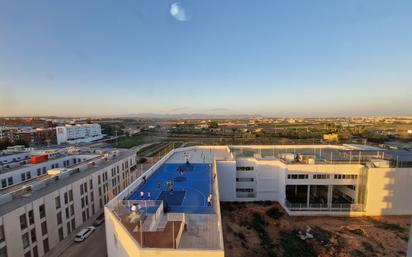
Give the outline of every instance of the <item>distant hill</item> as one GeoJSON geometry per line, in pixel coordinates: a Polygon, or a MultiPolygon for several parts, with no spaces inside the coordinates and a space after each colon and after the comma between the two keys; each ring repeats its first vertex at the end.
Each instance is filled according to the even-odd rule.
{"type": "Polygon", "coordinates": [[[225,114],[211,114],[191,113],[169,114],[147,113],[140,113],[136,114],[132,114],[104,116],[95,116],[98,117],[102,117],[125,118],[140,118],[151,119],[149,118],[156,119],[218,119],[233,118],[237,119],[246,118],[258,118],[262,117],[261,115],[253,114],[235,114],[231,115],[225,114]]]}

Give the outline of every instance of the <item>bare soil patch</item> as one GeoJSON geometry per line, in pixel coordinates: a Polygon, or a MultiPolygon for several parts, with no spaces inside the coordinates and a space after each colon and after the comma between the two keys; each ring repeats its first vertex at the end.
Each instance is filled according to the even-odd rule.
{"type": "Polygon", "coordinates": [[[256,202],[254,203],[221,203],[225,251],[225,257],[262,257],[266,256],[275,257],[307,257],[316,256],[325,257],[330,256],[347,257],[352,256],[356,257],[373,256],[406,256],[408,236],[410,224],[410,216],[349,217],[314,216],[310,217],[290,217],[277,202],[256,202]],[[308,236],[305,240],[300,239],[299,234],[304,238],[308,236]]]}

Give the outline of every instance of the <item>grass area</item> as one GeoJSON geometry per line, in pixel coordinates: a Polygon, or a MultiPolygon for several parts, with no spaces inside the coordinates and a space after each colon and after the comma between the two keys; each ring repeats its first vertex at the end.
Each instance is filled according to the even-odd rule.
{"type": "Polygon", "coordinates": [[[293,231],[289,232],[285,231],[281,231],[283,232],[280,232],[280,242],[282,247],[284,251],[284,257],[297,257],[295,256],[304,257],[315,257],[316,255],[311,247],[304,241],[297,237],[297,231],[293,231]]]}
{"type": "Polygon", "coordinates": [[[120,137],[116,140],[112,140],[107,142],[111,144],[115,147],[122,148],[131,148],[133,147],[147,142],[147,140],[145,137],[139,136],[123,136],[125,137],[120,137]],[[116,143],[117,141],[117,145],[116,143]]]}

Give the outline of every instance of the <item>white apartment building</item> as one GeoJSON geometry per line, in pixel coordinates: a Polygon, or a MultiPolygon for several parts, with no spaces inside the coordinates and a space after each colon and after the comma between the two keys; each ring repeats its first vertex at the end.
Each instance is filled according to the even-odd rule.
{"type": "MultiPolygon", "coordinates": [[[[224,256],[219,201],[278,201],[290,215],[335,215],[354,216],[377,215],[412,215],[412,209],[412,153],[405,151],[393,151],[377,148],[354,145],[274,145],[270,146],[202,146],[183,148],[173,150],[105,206],[107,248],[109,257],[138,256],[224,256]],[[213,196],[213,211],[203,214],[200,206],[164,207],[174,204],[168,198],[160,197],[148,200],[137,198],[139,191],[151,191],[150,187],[155,187],[159,177],[166,176],[175,169],[172,164],[178,165],[177,171],[188,162],[194,167],[206,164],[212,168],[212,186],[210,191],[213,196]],[[173,242],[168,245],[155,242],[168,241],[173,242]],[[173,236],[170,232],[170,224],[173,224],[173,236]]],[[[170,180],[173,185],[178,186],[181,180],[177,174],[176,180],[170,180]]],[[[191,190],[191,185],[172,191],[191,190]]]]}
{"type": "Polygon", "coordinates": [[[136,166],[136,155],[134,151],[128,150],[105,149],[71,148],[65,152],[60,152],[50,156],[48,161],[37,164],[25,164],[19,168],[3,171],[7,177],[15,177],[13,185],[8,185],[0,191],[0,257],[32,257],[43,256],[57,246],[64,239],[73,234],[88,220],[95,214],[101,211],[106,203],[138,177],[136,166]],[[32,177],[23,181],[18,178],[28,171],[32,177]],[[36,174],[39,168],[41,173],[36,174]]]}
{"type": "Polygon", "coordinates": [[[64,126],[60,126],[56,127],[57,143],[60,144],[66,143],[70,144],[74,144],[84,142],[90,142],[104,138],[101,132],[101,126],[98,124],[79,124],[71,125],[67,124],[64,126]]]}

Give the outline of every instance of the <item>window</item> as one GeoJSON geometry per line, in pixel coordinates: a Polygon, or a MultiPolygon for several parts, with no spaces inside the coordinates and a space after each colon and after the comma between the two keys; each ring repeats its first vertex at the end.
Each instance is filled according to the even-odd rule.
{"type": "Polygon", "coordinates": [[[22,235],[23,248],[26,249],[28,247],[29,247],[30,244],[29,239],[29,235],[27,232],[22,235]]]}
{"type": "Polygon", "coordinates": [[[84,192],[83,187],[83,184],[81,184],[80,186],[80,190],[81,196],[84,192]]]}
{"type": "Polygon", "coordinates": [[[61,212],[58,212],[57,215],[57,223],[58,225],[62,224],[62,216],[61,212]]]}
{"type": "Polygon", "coordinates": [[[253,182],[254,180],[254,178],[236,178],[236,181],[239,182],[253,182]]]}
{"type": "Polygon", "coordinates": [[[38,257],[38,253],[37,246],[34,246],[33,249],[33,257],[38,257]]]}
{"type": "Polygon", "coordinates": [[[73,203],[70,207],[70,211],[71,215],[74,215],[74,207],[73,203]]]}
{"type": "Polygon", "coordinates": [[[84,198],[81,198],[81,208],[84,208],[85,205],[84,198]]]}
{"type": "Polygon", "coordinates": [[[30,232],[31,240],[32,243],[35,243],[36,241],[36,232],[34,227],[30,232]]]}
{"type": "Polygon", "coordinates": [[[94,196],[92,191],[90,194],[90,201],[93,202],[94,200],[94,196]]]}
{"type": "Polygon", "coordinates": [[[86,214],[84,210],[82,213],[83,224],[86,220],[86,214]]]}
{"type": "Polygon", "coordinates": [[[66,224],[68,233],[69,235],[71,233],[71,229],[70,222],[66,222],[68,223],[66,224]]]}
{"type": "Polygon", "coordinates": [[[89,185],[91,191],[93,188],[93,184],[92,179],[89,180],[89,185]]]}
{"type": "Polygon", "coordinates": [[[31,179],[31,172],[29,171],[27,172],[26,173],[26,178],[27,180],[31,179]]]}
{"type": "Polygon", "coordinates": [[[72,231],[76,229],[75,220],[75,219],[74,217],[71,221],[72,231]]]}
{"type": "Polygon", "coordinates": [[[1,182],[2,188],[8,187],[7,186],[7,180],[6,179],[2,179],[1,182]]]}
{"type": "Polygon", "coordinates": [[[101,177],[102,176],[98,175],[98,185],[102,184],[101,183],[101,177]]]}
{"type": "Polygon", "coordinates": [[[69,207],[66,207],[65,209],[65,213],[66,219],[68,219],[70,215],[69,214],[69,207]]]}
{"type": "Polygon", "coordinates": [[[14,184],[13,179],[13,177],[8,177],[8,184],[9,186],[14,184]]]}
{"type": "Polygon", "coordinates": [[[25,173],[21,173],[21,180],[24,181],[26,180],[26,174],[25,173]]]}
{"type": "Polygon", "coordinates": [[[43,236],[47,234],[47,225],[46,221],[45,221],[41,223],[41,228],[42,234],[43,236]]]}
{"type": "Polygon", "coordinates": [[[68,195],[66,191],[64,194],[64,203],[67,204],[68,202],[68,195]]]}
{"type": "Polygon", "coordinates": [[[69,190],[69,200],[72,201],[73,201],[73,191],[71,190],[69,190]]]}
{"type": "Polygon", "coordinates": [[[25,253],[24,256],[25,257],[31,257],[31,252],[29,251],[25,253]]]}
{"type": "Polygon", "coordinates": [[[26,214],[22,214],[21,216],[20,214],[20,226],[22,230],[27,228],[27,221],[26,214]]]}
{"type": "Polygon", "coordinates": [[[37,170],[37,176],[41,176],[42,175],[41,170],[39,167],[37,170]]]}
{"type": "Polygon", "coordinates": [[[47,169],[45,168],[47,167],[43,167],[42,169],[42,173],[45,174],[46,174],[47,169]]]}
{"type": "Polygon", "coordinates": [[[236,170],[239,171],[253,171],[254,169],[254,167],[252,166],[249,167],[249,166],[245,167],[236,167],[236,170]]]}
{"type": "Polygon", "coordinates": [[[55,199],[55,201],[56,209],[60,209],[61,206],[60,201],[60,196],[57,196],[55,199]]]}
{"type": "Polygon", "coordinates": [[[45,253],[49,252],[50,248],[49,250],[49,245],[48,238],[47,238],[43,240],[43,244],[44,252],[45,253]]]}
{"type": "Polygon", "coordinates": [[[87,187],[87,183],[85,181],[84,186],[84,191],[87,192],[88,191],[87,187]]]}
{"type": "Polygon", "coordinates": [[[0,248],[0,257],[7,257],[7,247],[5,246],[2,248],[0,248]]]}
{"type": "Polygon", "coordinates": [[[252,192],[255,191],[251,188],[238,188],[237,187],[236,192],[252,192]]]}
{"type": "Polygon", "coordinates": [[[6,240],[5,239],[5,238],[3,225],[0,225],[0,243],[6,240]]]}
{"type": "Polygon", "coordinates": [[[44,218],[46,214],[45,212],[45,208],[44,204],[40,205],[39,208],[40,218],[44,218]]]}
{"type": "Polygon", "coordinates": [[[30,225],[34,224],[34,215],[33,210],[30,210],[28,213],[29,223],[30,225]]]}
{"type": "Polygon", "coordinates": [[[61,227],[58,229],[59,241],[62,241],[64,239],[63,228],[64,227],[61,227]]]}

